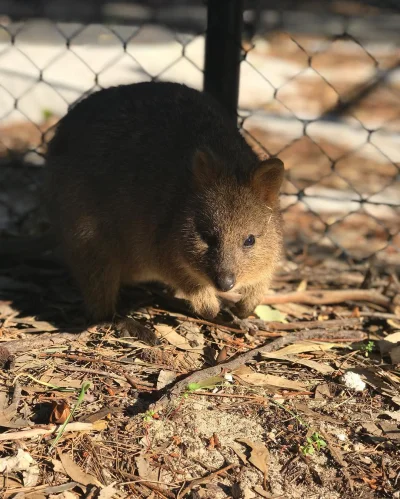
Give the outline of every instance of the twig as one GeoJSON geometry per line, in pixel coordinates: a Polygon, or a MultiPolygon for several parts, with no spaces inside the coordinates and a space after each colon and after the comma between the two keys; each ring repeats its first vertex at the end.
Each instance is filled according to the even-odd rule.
{"type": "MultiPolygon", "coordinates": [[[[270,401],[261,396],[249,396],[232,394],[222,393],[216,393],[197,390],[190,393],[190,395],[205,396],[214,397],[237,398],[248,400],[252,400],[259,403],[263,404],[267,401],[270,401]]],[[[308,395],[312,395],[314,392],[306,391],[301,392],[297,391],[295,392],[287,393],[284,395],[280,395],[280,398],[284,399],[287,398],[292,398],[297,396],[308,395]]]]}
{"type": "Polygon", "coordinates": [[[201,370],[195,372],[177,383],[169,390],[168,394],[163,397],[155,404],[158,411],[167,404],[167,403],[185,392],[189,384],[194,383],[198,383],[212,377],[220,375],[222,371],[232,371],[236,369],[240,366],[252,360],[262,353],[275,351],[285,346],[304,340],[327,340],[334,336],[335,339],[350,339],[354,341],[359,341],[363,339],[365,335],[362,331],[354,331],[333,332],[323,331],[319,334],[314,331],[306,331],[289,334],[260,347],[251,350],[243,354],[237,356],[233,359],[223,363],[201,370]]]}
{"type": "Polygon", "coordinates": [[[47,348],[55,346],[63,345],[67,342],[72,341],[76,341],[82,338],[82,336],[87,334],[86,330],[79,333],[60,333],[56,334],[52,333],[44,335],[39,335],[37,338],[31,337],[27,340],[17,340],[0,343],[3,348],[7,348],[10,354],[14,354],[20,352],[32,352],[32,350],[47,348]]]}
{"type": "Polygon", "coordinates": [[[163,497],[168,497],[166,498],[174,499],[175,495],[171,492],[163,487],[160,486],[151,482],[145,481],[139,481],[140,485],[144,486],[153,491],[157,493],[163,497]]]}
{"type": "MultiPolygon", "coordinates": [[[[226,330],[230,332],[243,334],[245,331],[241,329],[231,327],[221,322],[213,322],[202,319],[193,318],[188,316],[184,314],[174,314],[185,322],[191,322],[218,328],[226,330]]],[[[151,311],[156,314],[167,314],[171,315],[171,313],[166,310],[152,307],[149,307],[151,311]]]]}
{"type": "Polygon", "coordinates": [[[54,353],[44,353],[39,355],[42,357],[50,357],[67,359],[79,361],[84,362],[96,363],[105,365],[111,367],[124,377],[133,388],[144,391],[151,391],[153,390],[148,383],[144,382],[133,377],[124,371],[121,367],[115,366],[115,362],[91,357],[72,354],[54,353]]]}
{"type": "MultiPolygon", "coordinates": [[[[33,438],[45,435],[49,435],[55,432],[59,427],[59,425],[48,425],[47,427],[35,428],[16,432],[4,433],[0,434],[0,441],[16,440],[29,438],[33,438]]],[[[64,432],[81,431],[89,431],[94,429],[95,427],[92,423],[74,422],[66,425],[64,432]]]]}
{"type": "Polygon", "coordinates": [[[350,488],[353,493],[354,490],[354,484],[347,470],[347,463],[343,458],[340,450],[336,449],[335,446],[330,437],[325,431],[319,428],[318,432],[319,432],[326,442],[331,455],[334,460],[340,465],[342,473],[348,482],[350,488]]]}
{"type": "Polygon", "coordinates": [[[87,368],[74,366],[64,365],[60,365],[62,366],[55,366],[55,368],[61,371],[79,372],[82,373],[91,374],[108,377],[113,379],[120,380],[120,381],[125,380],[125,377],[110,372],[87,368]]]}
{"type": "Polygon", "coordinates": [[[294,292],[285,294],[267,295],[263,297],[262,304],[268,304],[301,303],[311,305],[315,305],[336,304],[348,301],[365,301],[380,305],[386,308],[390,308],[391,300],[381,294],[371,290],[351,289],[347,289],[345,290],[315,290],[294,292]]]}
{"type": "MultiPolygon", "coordinates": [[[[274,331],[287,331],[309,329],[318,329],[320,328],[329,329],[337,327],[355,326],[360,324],[360,319],[356,318],[350,318],[346,319],[338,319],[322,321],[300,321],[288,323],[270,322],[266,324],[268,329],[272,329],[274,331]]],[[[256,335],[260,335],[259,331],[256,335]]]]}
{"type": "Polygon", "coordinates": [[[218,476],[223,473],[237,465],[235,464],[231,464],[215,472],[211,473],[205,477],[194,479],[183,491],[178,493],[177,495],[177,499],[183,498],[194,486],[199,485],[210,482],[214,477],[218,476]]]}
{"type": "MultiPolygon", "coordinates": [[[[399,315],[393,313],[389,313],[372,311],[359,311],[358,314],[361,317],[371,317],[379,319],[390,319],[399,320],[399,315]]],[[[341,310],[340,315],[344,316],[349,316],[354,314],[354,312],[352,311],[342,311],[341,310]]]]}

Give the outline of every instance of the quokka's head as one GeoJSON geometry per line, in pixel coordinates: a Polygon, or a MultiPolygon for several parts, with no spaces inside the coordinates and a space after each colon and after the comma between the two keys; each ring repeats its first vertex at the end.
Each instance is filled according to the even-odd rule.
{"type": "Polygon", "coordinates": [[[219,291],[227,291],[270,278],[279,259],[282,245],[282,224],[279,202],[279,194],[284,175],[284,166],[281,160],[274,158],[262,161],[254,158],[248,168],[243,168],[225,164],[209,151],[197,151],[194,156],[191,174],[191,188],[188,194],[188,201],[182,216],[179,247],[186,266],[204,284],[211,284],[219,291]]]}

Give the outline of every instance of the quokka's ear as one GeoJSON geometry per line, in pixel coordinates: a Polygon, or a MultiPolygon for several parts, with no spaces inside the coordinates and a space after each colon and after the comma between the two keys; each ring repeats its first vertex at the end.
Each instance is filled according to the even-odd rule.
{"type": "Polygon", "coordinates": [[[273,204],[277,202],[279,198],[279,194],[282,183],[284,179],[284,164],[279,158],[271,158],[261,162],[254,172],[251,180],[253,188],[267,204],[273,204]]]}
{"type": "Polygon", "coordinates": [[[216,177],[217,175],[217,169],[216,160],[211,152],[205,149],[200,149],[195,152],[193,158],[192,169],[193,181],[197,186],[207,187],[216,177]]]}

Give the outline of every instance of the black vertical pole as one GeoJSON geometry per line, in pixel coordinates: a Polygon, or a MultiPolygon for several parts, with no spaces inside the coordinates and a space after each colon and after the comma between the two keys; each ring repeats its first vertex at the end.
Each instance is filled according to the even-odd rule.
{"type": "Polygon", "coordinates": [[[204,86],[204,91],[215,97],[225,108],[233,120],[237,123],[237,111],[239,88],[241,53],[241,42],[243,19],[243,0],[208,0],[208,12],[205,57],[204,86]]]}

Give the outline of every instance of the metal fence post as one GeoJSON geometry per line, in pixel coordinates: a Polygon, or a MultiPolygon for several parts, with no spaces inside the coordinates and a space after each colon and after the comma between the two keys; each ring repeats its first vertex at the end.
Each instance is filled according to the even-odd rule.
{"type": "Polygon", "coordinates": [[[214,96],[225,108],[233,120],[237,122],[237,111],[239,88],[241,53],[241,40],[243,21],[243,0],[208,0],[207,26],[205,56],[204,87],[204,91],[214,96]]]}

